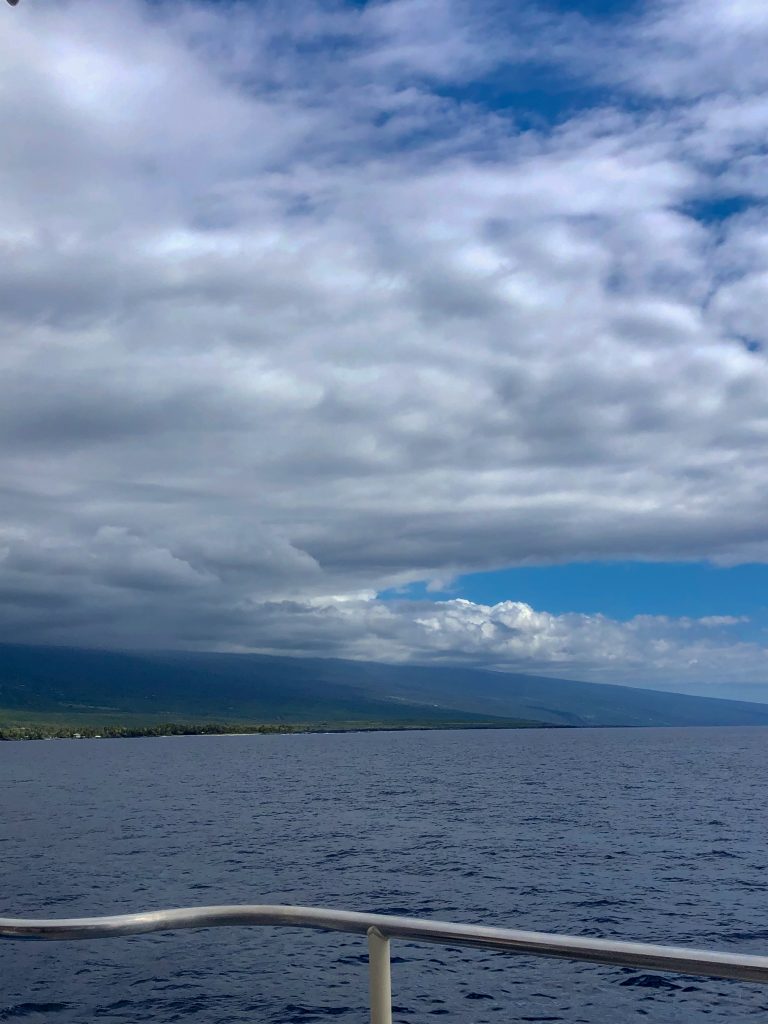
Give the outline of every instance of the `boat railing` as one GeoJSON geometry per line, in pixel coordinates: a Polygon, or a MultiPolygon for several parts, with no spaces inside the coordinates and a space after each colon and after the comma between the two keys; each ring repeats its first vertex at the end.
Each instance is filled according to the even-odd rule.
{"type": "Polygon", "coordinates": [[[163,910],[112,916],[59,920],[0,918],[0,938],[12,939],[51,940],[93,939],[186,928],[203,928],[227,926],[287,926],[347,932],[368,937],[371,1024],[392,1024],[390,940],[399,939],[497,951],[510,954],[529,954],[631,968],[768,983],[768,956],[706,951],[677,947],[456,923],[310,907],[270,905],[237,905],[163,910]]]}

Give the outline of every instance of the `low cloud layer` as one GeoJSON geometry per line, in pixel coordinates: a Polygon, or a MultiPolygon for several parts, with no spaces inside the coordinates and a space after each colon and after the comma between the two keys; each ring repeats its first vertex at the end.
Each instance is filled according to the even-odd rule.
{"type": "Polygon", "coordinates": [[[765,210],[768,16],[758,4],[648,3],[640,14],[599,24],[525,5],[500,23],[497,10],[452,0],[395,0],[363,6],[249,5],[38,0],[3,13],[0,60],[7,71],[0,104],[0,627],[5,639],[130,645],[250,648],[531,667],[596,678],[767,678],[764,647],[739,641],[724,624],[550,616],[511,602],[491,609],[454,602],[409,606],[369,598],[384,589],[514,564],[595,559],[768,561],[768,327],[768,221],[765,210]],[[578,98],[557,118],[516,109],[515,90],[535,72],[578,98]]]}
{"type": "Polygon", "coordinates": [[[730,616],[683,618],[644,615],[620,622],[602,615],[568,614],[555,615],[535,610],[523,602],[506,601],[491,606],[460,599],[436,602],[383,602],[370,595],[320,599],[290,606],[266,604],[260,617],[264,648],[318,654],[317,637],[324,637],[320,652],[330,643],[341,657],[423,664],[458,663],[495,670],[521,671],[570,678],[588,674],[593,680],[686,689],[701,683],[706,694],[709,683],[750,684],[764,681],[768,675],[768,651],[756,643],[739,639],[739,628],[749,620],[730,616]]]}

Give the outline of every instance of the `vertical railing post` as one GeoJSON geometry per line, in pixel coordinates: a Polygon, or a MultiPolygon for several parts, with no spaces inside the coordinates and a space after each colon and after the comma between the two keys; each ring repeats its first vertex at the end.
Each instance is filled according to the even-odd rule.
{"type": "Polygon", "coordinates": [[[369,981],[371,1020],[371,1024],[392,1024],[391,974],[390,965],[390,940],[375,927],[370,927],[367,932],[369,957],[369,981]]]}

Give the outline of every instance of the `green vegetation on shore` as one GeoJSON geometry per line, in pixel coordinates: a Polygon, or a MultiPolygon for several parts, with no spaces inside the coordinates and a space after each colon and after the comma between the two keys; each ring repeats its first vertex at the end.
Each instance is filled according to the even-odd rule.
{"type": "Polygon", "coordinates": [[[162,722],[141,725],[135,724],[128,725],[110,724],[102,726],[51,723],[5,724],[0,719],[0,741],[63,739],[84,739],[243,734],[289,734],[321,732],[327,733],[387,731],[483,728],[529,728],[542,727],[542,723],[515,720],[481,723],[458,720],[452,723],[438,722],[406,722],[396,723],[356,722],[325,724],[249,724],[240,722],[232,723],[184,723],[162,722]]]}
{"type": "Polygon", "coordinates": [[[27,725],[5,724],[0,723],[0,741],[58,739],[85,739],[196,735],[218,735],[230,733],[259,733],[270,734],[296,731],[294,727],[274,725],[226,725],[219,723],[161,723],[141,726],[135,725],[105,725],[101,728],[90,725],[32,724],[27,725]]]}

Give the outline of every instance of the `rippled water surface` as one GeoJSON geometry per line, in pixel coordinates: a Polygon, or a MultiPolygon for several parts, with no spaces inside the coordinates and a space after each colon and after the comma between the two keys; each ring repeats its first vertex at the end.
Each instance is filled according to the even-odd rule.
{"type": "MultiPolygon", "coordinates": [[[[768,951],[767,729],[694,729],[461,732],[72,741],[0,744],[0,915],[79,916],[175,906],[254,902],[309,904],[761,953],[768,951]]],[[[271,1022],[306,1024],[329,1017],[362,1023],[367,1016],[365,940],[354,936],[270,929],[220,929],[82,942],[0,944],[0,1020],[68,1022],[271,1022]]],[[[768,988],[397,942],[393,944],[395,1020],[406,1022],[441,1016],[458,1021],[676,1022],[768,1019],[768,988]]]]}

